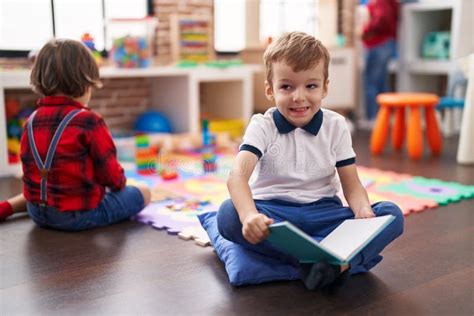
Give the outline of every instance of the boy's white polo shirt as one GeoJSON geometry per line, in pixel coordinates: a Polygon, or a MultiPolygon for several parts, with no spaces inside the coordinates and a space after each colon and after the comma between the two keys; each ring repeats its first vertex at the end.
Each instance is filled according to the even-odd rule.
{"type": "Polygon", "coordinates": [[[339,179],[336,174],[336,167],[340,167],[355,163],[355,153],[352,147],[352,142],[350,132],[344,117],[335,112],[325,109],[320,109],[306,126],[299,128],[293,126],[275,107],[267,110],[265,114],[258,114],[253,116],[246,130],[240,150],[250,151],[258,156],[259,160],[252,176],[250,186],[254,199],[267,200],[276,199],[299,203],[308,203],[316,201],[324,197],[331,197],[337,194],[340,187],[339,179]]]}

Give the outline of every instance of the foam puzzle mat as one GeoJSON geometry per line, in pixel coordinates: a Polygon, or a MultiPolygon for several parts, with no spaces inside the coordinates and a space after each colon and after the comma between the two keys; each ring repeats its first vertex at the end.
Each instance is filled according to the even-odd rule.
{"type": "MultiPolygon", "coordinates": [[[[207,212],[215,212],[223,201],[229,197],[225,182],[233,160],[233,155],[219,155],[217,172],[204,173],[199,158],[194,156],[172,155],[161,161],[165,164],[170,162],[179,175],[177,179],[165,181],[159,175],[140,175],[134,170],[133,165],[125,168],[128,184],[140,183],[149,186],[152,190],[152,203],[135,216],[135,220],[161,230],[165,230],[172,235],[176,235],[185,240],[194,240],[196,244],[203,246],[209,245],[209,240],[206,233],[201,227],[196,215],[207,212]]],[[[474,198],[474,185],[463,185],[458,183],[420,177],[358,166],[358,172],[361,180],[367,191],[371,203],[382,201],[391,201],[399,205],[405,215],[414,212],[418,212],[466,199],[474,198]]]]}

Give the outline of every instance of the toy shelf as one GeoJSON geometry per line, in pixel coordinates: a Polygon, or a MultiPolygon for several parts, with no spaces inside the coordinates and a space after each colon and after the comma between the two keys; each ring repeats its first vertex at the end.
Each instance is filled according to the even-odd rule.
{"type": "Polygon", "coordinates": [[[474,51],[474,36],[469,36],[474,28],[474,22],[472,18],[472,12],[474,12],[474,1],[468,0],[422,0],[415,3],[406,3],[401,6],[401,22],[399,30],[399,67],[397,73],[397,85],[399,91],[430,91],[444,96],[447,91],[435,91],[430,84],[438,82],[442,76],[449,78],[460,69],[456,61],[474,51]],[[422,57],[422,44],[425,37],[429,32],[449,32],[450,36],[449,59],[427,59],[422,57]]]}
{"type": "MultiPolygon", "coordinates": [[[[253,112],[253,100],[251,92],[253,88],[253,74],[261,69],[261,65],[242,65],[223,69],[219,69],[202,66],[190,68],[164,67],[154,67],[139,69],[121,69],[110,67],[104,67],[100,69],[101,78],[136,78],[147,77],[152,79],[151,93],[150,97],[151,107],[159,110],[170,120],[174,128],[174,132],[180,133],[191,132],[200,132],[200,112],[205,111],[214,117],[238,119],[248,122],[253,112]]],[[[0,176],[13,175],[20,172],[20,164],[8,164],[6,111],[5,113],[5,89],[22,89],[29,88],[29,70],[19,71],[0,71],[0,176]]]]}

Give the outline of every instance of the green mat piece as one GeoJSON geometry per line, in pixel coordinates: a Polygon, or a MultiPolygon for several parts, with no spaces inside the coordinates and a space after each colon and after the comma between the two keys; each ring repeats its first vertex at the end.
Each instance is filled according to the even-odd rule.
{"type": "Polygon", "coordinates": [[[441,180],[418,177],[414,177],[409,180],[403,180],[398,183],[396,183],[378,186],[378,191],[393,192],[401,195],[412,196],[425,199],[434,199],[438,204],[443,205],[459,201],[463,199],[469,199],[474,198],[474,185],[465,185],[454,182],[446,182],[441,180]]]}

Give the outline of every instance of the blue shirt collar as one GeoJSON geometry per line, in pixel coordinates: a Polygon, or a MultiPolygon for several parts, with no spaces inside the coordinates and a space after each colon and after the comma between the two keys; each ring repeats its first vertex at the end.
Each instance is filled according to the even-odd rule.
{"type": "MultiPolygon", "coordinates": [[[[277,108],[273,113],[273,117],[274,121],[279,133],[284,134],[288,133],[292,131],[297,128],[297,127],[292,124],[280,113],[277,108]]],[[[308,124],[307,124],[301,128],[315,136],[317,135],[321,127],[323,120],[323,114],[321,109],[320,108],[316,114],[313,117],[308,124]]]]}

